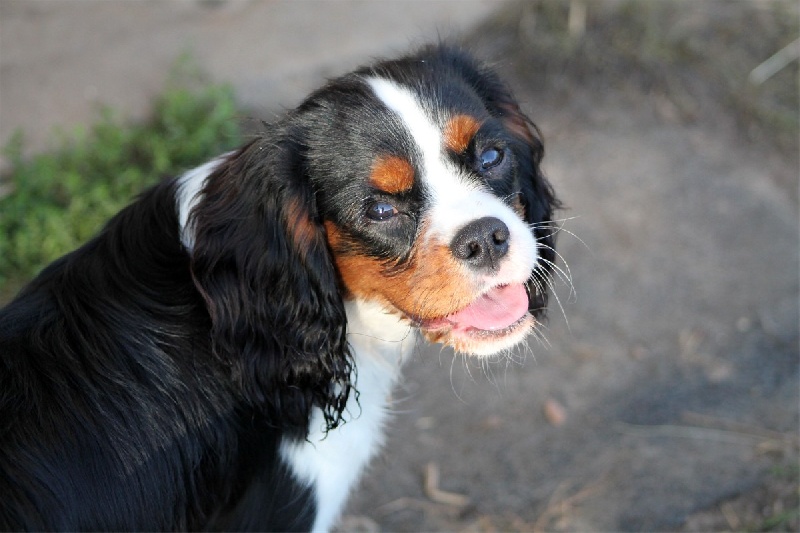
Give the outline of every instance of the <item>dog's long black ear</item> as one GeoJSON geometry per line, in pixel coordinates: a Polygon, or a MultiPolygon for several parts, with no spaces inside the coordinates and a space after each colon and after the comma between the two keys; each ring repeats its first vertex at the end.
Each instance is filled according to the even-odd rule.
{"type": "Polygon", "coordinates": [[[491,114],[502,121],[515,138],[516,144],[513,148],[519,159],[519,171],[522,178],[521,189],[526,221],[531,225],[538,247],[540,260],[536,275],[539,279],[531,284],[530,310],[536,317],[544,313],[547,301],[547,285],[556,261],[555,243],[556,225],[553,220],[553,211],[562,205],[556,198],[552,187],[539,167],[544,155],[544,147],[540,130],[521,110],[510,89],[495,72],[476,62],[466,53],[445,46],[440,50],[478,94],[491,114]]]}
{"type": "Polygon", "coordinates": [[[345,336],[346,316],[322,224],[317,215],[313,190],[304,172],[297,145],[287,138],[262,137],[229,156],[208,178],[198,202],[191,212],[189,226],[194,232],[191,266],[196,286],[205,299],[212,322],[212,342],[215,353],[230,367],[246,401],[268,413],[276,425],[290,425],[301,431],[307,427],[311,406],[321,407],[330,429],[339,423],[351,388],[352,361],[345,336]]]}

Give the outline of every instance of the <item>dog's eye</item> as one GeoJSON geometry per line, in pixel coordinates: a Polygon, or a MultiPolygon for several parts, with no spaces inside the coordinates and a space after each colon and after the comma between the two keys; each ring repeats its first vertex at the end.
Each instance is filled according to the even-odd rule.
{"type": "Polygon", "coordinates": [[[502,149],[493,147],[485,150],[481,153],[479,159],[480,167],[480,171],[485,171],[498,165],[502,162],[504,155],[502,149]]]}
{"type": "Polygon", "coordinates": [[[384,202],[375,202],[370,205],[367,210],[367,217],[376,221],[385,221],[395,216],[398,212],[396,208],[392,205],[384,202]]]}

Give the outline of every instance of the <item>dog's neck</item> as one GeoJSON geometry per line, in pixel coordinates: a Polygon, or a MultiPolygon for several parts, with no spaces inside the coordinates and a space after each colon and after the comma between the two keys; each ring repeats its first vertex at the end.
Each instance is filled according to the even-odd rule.
{"type": "Polygon", "coordinates": [[[411,354],[418,338],[416,329],[399,317],[388,312],[379,305],[357,301],[350,301],[345,304],[348,322],[348,337],[355,363],[355,386],[359,393],[350,395],[345,413],[345,424],[326,433],[321,412],[316,409],[310,422],[308,440],[298,442],[285,441],[281,452],[296,477],[311,486],[316,496],[317,514],[313,531],[328,531],[341,512],[348,494],[359,478],[361,472],[383,443],[383,428],[391,406],[391,395],[393,387],[399,378],[404,360],[411,354]]]}
{"type": "Polygon", "coordinates": [[[345,303],[347,319],[347,337],[352,348],[358,364],[366,358],[379,360],[386,364],[398,369],[411,352],[418,341],[418,334],[416,330],[408,321],[389,311],[379,304],[360,300],[350,300],[345,303]]]}

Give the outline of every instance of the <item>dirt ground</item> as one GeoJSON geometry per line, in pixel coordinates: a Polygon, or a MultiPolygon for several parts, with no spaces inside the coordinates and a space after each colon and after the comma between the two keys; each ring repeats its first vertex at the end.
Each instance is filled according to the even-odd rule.
{"type": "MultiPolygon", "coordinates": [[[[746,80],[753,68],[799,36],[795,2],[708,2],[589,2],[585,26],[566,2],[503,2],[455,25],[461,38],[482,57],[490,58],[509,79],[525,109],[544,132],[547,151],[544,166],[564,204],[558,247],[563,259],[545,335],[514,357],[489,363],[466,360],[438,348],[418,350],[395,397],[397,411],[384,448],[349,505],[341,530],[427,531],[442,530],[514,531],[798,530],[799,292],[797,61],[756,87],[746,80]]],[[[288,78],[296,88],[335,73],[343,65],[437,34],[418,26],[413,35],[389,42],[376,39],[377,51],[351,46],[337,59],[335,46],[288,78]]],[[[281,75],[242,81],[244,107],[268,115],[295,100],[256,105],[259,83],[277,85],[281,75]]],[[[0,111],[25,100],[10,98],[6,57],[13,56],[17,70],[25,66],[23,50],[7,51],[8,39],[2,35],[0,111]]],[[[214,8],[250,20],[260,1],[226,8],[227,2],[214,2],[214,8]]],[[[181,24],[208,24],[198,11],[210,9],[207,2],[188,5],[181,24]]],[[[345,13],[337,14],[350,43],[365,31],[345,13]]],[[[27,17],[15,12],[17,28],[34,28],[42,9],[27,17]]],[[[422,2],[389,3],[397,12],[422,11],[422,2]]],[[[101,55],[99,40],[84,51],[101,55]]],[[[341,4],[363,15],[358,2],[341,4]]]]}

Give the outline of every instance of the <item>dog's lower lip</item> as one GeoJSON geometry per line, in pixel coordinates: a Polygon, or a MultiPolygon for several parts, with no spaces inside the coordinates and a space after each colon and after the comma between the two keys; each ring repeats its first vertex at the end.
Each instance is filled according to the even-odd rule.
{"type": "Polygon", "coordinates": [[[526,287],[522,284],[513,283],[496,285],[476,298],[467,306],[443,316],[429,319],[415,320],[417,326],[430,331],[450,330],[454,333],[469,334],[481,332],[501,334],[514,329],[528,314],[529,298],[526,287]]]}
{"type": "Polygon", "coordinates": [[[531,316],[530,313],[526,313],[515,322],[505,328],[492,330],[485,330],[473,327],[464,328],[463,332],[469,335],[485,337],[486,336],[503,336],[515,330],[531,316]]]}
{"type": "MultiPolygon", "coordinates": [[[[455,327],[448,323],[437,324],[436,328],[428,328],[420,326],[423,330],[439,339],[443,338],[448,339],[445,343],[468,343],[467,346],[475,346],[471,343],[483,344],[488,343],[504,342],[504,339],[511,338],[523,331],[532,329],[535,324],[535,319],[530,312],[526,312],[525,314],[512,324],[502,329],[488,330],[480,329],[472,327],[461,328],[455,327]]],[[[469,347],[465,351],[470,351],[469,347]]]]}

